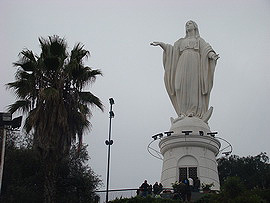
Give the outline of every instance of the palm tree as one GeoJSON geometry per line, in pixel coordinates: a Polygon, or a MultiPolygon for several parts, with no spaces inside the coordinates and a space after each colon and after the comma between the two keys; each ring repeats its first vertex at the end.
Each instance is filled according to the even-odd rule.
{"type": "Polygon", "coordinates": [[[103,106],[100,100],[89,91],[82,91],[87,85],[94,82],[97,76],[102,74],[100,70],[95,70],[84,65],[84,60],[90,55],[89,51],[85,50],[83,45],[79,43],[75,45],[70,54],[67,51],[67,44],[65,40],[56,36],[51,36],[47,39],[39,38],[40,45],[42,50],[39,56],[27,49],[20,52],[19,57],[19,61],[13,64],[18,68],[15,76],[16,81],[7,84],[8,88],[13,89],[18,99],[15,103],[9,106],[9,111],[12,113],[16,111],[20,111],[27,114],[24,126],[27,133],[32,132],[34,136],[34,146],[38,151],[43,164],[45,181],[44,186],[44,202],[55,202],[56,189],[55,185],[57,176],[57,166],[59,162],[68,155],[71,145],[77,139],[80,145],[82,142],[82,136],[85,129],[89,129],[91,125],[89,121],[91,114],[90,106],[96,106],[103,111],[103,106]]]}

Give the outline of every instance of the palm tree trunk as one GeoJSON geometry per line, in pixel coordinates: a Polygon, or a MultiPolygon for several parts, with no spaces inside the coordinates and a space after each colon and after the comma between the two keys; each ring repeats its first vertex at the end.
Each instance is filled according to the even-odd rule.
{"type": "Polygon", "coordinates": [[[48,160],[44,160],[44,166],[46,167],[43,167],[44,171],[44,176],[45,180],[44,181],[44,203],[55,203],[56,201],[56,185],[57,169],[56,165],[58,165],[53,161],[49,159],[50,160],[46,159],[48,160]]]}

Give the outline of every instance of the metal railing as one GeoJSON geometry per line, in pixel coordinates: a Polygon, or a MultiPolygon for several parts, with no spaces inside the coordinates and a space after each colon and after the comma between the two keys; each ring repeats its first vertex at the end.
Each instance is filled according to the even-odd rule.
{"type": "MultiPolygon", "coordinates": [[[[137,188],[128,188],[126,189],[114,189],[108,190],[108,199],[109,201],[114,200],[117,198],[119,199],[122,198],[129,198],[134,197],[141,194],[140,191],[143,189],[137,188]]],[[[107,190],[99,190],[94,192],[100,197],[99,203],[103,203],[106,202],[106,194],[107,190]]],[[[173,191],[173,188],[162,188],[162,191],[169,190],[173,191]]]]}

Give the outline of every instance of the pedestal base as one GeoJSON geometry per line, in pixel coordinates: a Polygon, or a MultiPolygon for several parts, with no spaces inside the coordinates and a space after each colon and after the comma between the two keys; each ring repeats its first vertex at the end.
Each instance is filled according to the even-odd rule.
{"type": "Polygon", "coordinates": [[[182,131],[192,131],[191,135],[199,135],[201,131],[202,133],[203,131],[204,135],[208,135],[206,134],[211,131],[208,125],[202,120],[196,117],[182,117],[184,118],[171,119],[171,123],[172,123],[170,130],[174,132],[174,134],[182,134],[182,131]]]}
{"type": "Polygon", "coordinates": [[[181,179],[190,177],[194,179],[197,176],[201,183],[209,184],[214,183],[214,186],[210,189],[216,190],[220,190],[220,186],[217,168],[216,156],[218,153],[220,146],[220,142],[216,139],[205,134],[210,131],[210,130],[207,124],[197,118],[186,118],[186,119],[175,121],[177,122],[172,123],[172,126],[170,130],[175,131],[173,135],[165,137],[161,140],[159,144],[160,150],[163,156],[163,165],[161,177],[161,182],[164,187],[172,187],[172,183],[181,179]],[[194,131],[189,135],[185,135],[181,132],[184,131],[194,131]],[[199,131],[203,131],[205,135],[199,135],[199,131]]]}

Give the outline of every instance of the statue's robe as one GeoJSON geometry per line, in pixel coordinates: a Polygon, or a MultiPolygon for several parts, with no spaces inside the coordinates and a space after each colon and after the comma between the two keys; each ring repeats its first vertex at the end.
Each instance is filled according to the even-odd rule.
{"type": "Polygon", "coordinates": [[[201,119],[208,110],[210,93],[213,85],[213,77],[216,64],[216,60],[210,59],[208,56],[209,52],[214,52],[211,46],[198,36],[196,39],[181,38],[172,45],[166,44],[163,55],[163,63],[165,71],[164,80],[166,89],[173,105],[179,117],[182,116],[195,116],[201,119]]]}

